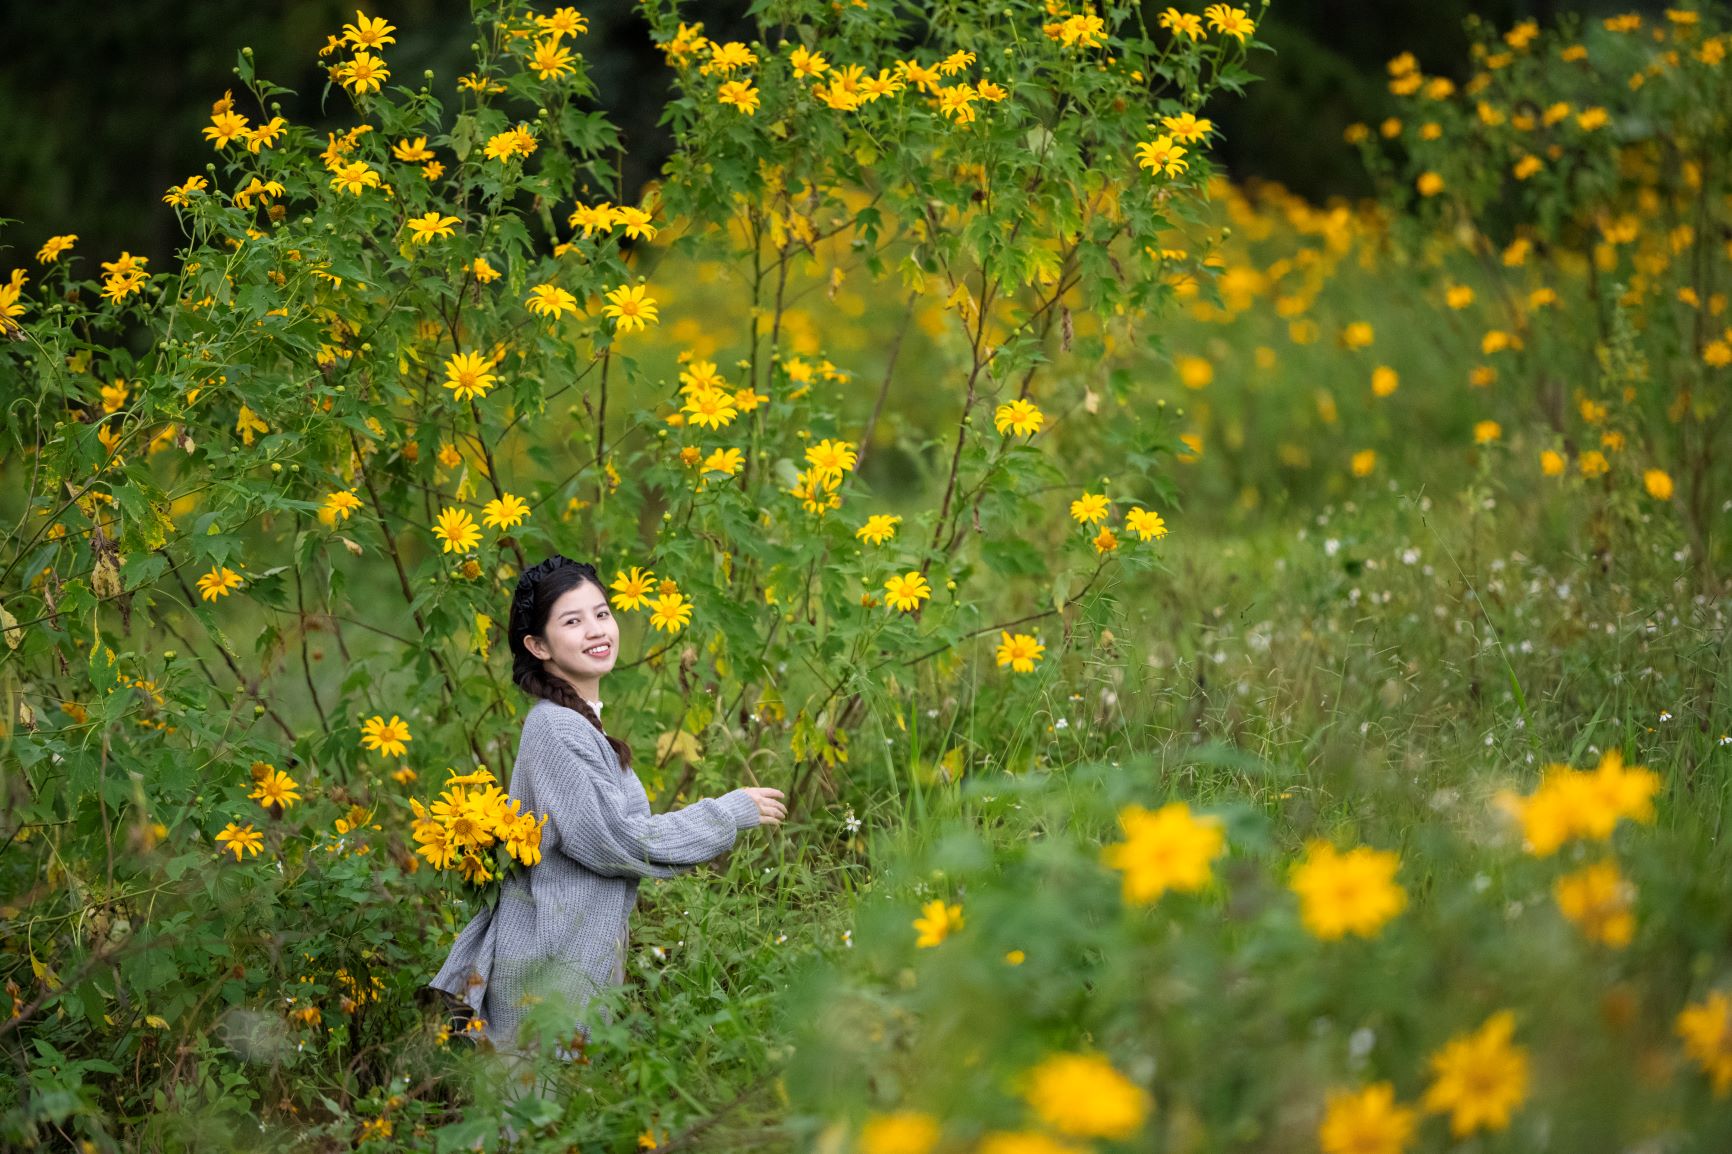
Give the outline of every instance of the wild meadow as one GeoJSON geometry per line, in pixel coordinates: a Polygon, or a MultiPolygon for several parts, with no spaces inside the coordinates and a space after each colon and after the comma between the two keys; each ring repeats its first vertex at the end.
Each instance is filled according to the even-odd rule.
{"type": "MultiPolygon", "coordinates": [[[[627,194],[618,133],[596,109],[581,10],[477,2],[473,68],[450,88],[392,69],[397,15],[378,7],[293,50],[320,59],[341,127],[312,129],[316,98],[272,83],[264,46],[237,46],[233,87],[210,94],[209,167],[162,191],[186,238],[172,268],[58,235],[35,253],[1,249],[1,553],[0,1043],[17,1088],[0,1107],[0,1144],[19,1149],[803,1150],[836,1153],[1723,1151],[1732,1141],[1732,658],[1728,658],[1732,225],[1730,12],[1720,4],[1471,30],[1476,48],[1450,77],[1398,55],[1382,80],[1398,113],[1344,133],[1379,193],[1320,205],[1216,167],[1212,112],[1250,84],[1263,8],[778,0],[756,6],[757,39],[715,41],[667,0],[638,11],[678,82],[664,116],[679,145],[658,181],[627,194]],[[554,550],[598,565],[622,621],[622,659],[601,692],[658,809],[752,783],[786,790],[790,822],[687,875],[642,886],[623,987],[577,1063],[544,1062],[538,1093],[510,1093],[494,1054],[422,990],[474,909],[540,856],[540,823],[505,797],[527,699],[510,683],[503,627],[516,574],[554,550]]],[[[530,1010],[528,1040],[564,1038],[569,1025],[530,1010]]]]}

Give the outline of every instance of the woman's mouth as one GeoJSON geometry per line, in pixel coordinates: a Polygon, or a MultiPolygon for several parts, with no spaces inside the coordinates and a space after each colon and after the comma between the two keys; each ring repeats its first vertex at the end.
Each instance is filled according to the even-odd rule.
{"type": "Polygon", "coordinates": [[[602,643],[583,651],[586,655],[596,659],[604,659],[612,653],[612,647],[610,643],[602,643]]]}

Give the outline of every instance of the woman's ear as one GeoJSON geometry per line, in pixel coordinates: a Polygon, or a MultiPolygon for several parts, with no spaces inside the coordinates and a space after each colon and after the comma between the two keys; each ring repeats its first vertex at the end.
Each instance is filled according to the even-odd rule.
{"type": "Polygon", "coordinates": [[[539,639],[532,636],[526,636],[524,640],[525,648],[538,659],[544,661],[550,659],[551,653],[542,651],[547,648],[539,639]]]}

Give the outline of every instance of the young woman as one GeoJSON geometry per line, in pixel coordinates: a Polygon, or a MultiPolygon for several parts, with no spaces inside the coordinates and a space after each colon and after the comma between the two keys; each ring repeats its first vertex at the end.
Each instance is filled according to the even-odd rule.
{"type": "MultiPolygon", "coordinates": [[[[640,878],[668,878],[730,849],[739,830],[780,823],[786,815],[781,790],[746,786],[665,814],[653,814],[626,743],[602,729],[599,683],[616,661],[619,630],[596,568],[556,554],[520,575],[507,626],[516,685],[536,701],[526,714],[508,792],[529,813],[550,815],[543,831],[539,864],[506,874],[495,908],[481,910],[460,934],[431,986],[468,1005],[496,1050],[516,1055],[518,1027],[528,1000],[561,999],[574,1015],[569,1043],[589,1037],[589,1027],[574,1018],[600,989],[623,982],[626,938],[640,878]]],[[[569,1061],[576,1052],[561,1045],[555,1055],[569,1061]]]]}

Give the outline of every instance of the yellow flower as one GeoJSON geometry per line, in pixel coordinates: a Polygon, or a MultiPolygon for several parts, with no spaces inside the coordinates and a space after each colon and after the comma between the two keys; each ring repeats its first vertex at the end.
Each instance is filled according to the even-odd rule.
{"type": "Polygon", "coordinates": [[[233,589],[238,588],[244,583],[241,575],[226,566],[216,566],[198,579],[197,584],[201,592],[201,599],[213,601],[222,596],[227,596],[233,589]]]}
{"type": "Polygon", "coordinates": [[[1038,1117],[1049,1127],[1069,1137],[1125,1140],[1139,1131],[1153,1105],[1148,1093],[1120,1073],[1104,1055],[1080,1053],[1054,1053],[1029,1071],[1021,1093],[1038,1117]]]}
{"type": "Polygon", "coordinates": [[[1351,350],[1367,347],[1373,343],[1375,338],[1373,326],[1367,322],[1359,321],[1348,324],[1342,331],[1341,340],[1344,346],[1351,350]]]}
{"type": "Polygon", "coordinates": [[[828,69],[828,63],[821,53],[811,52],[802,45],[794,48],[790,55],[790,66],[794,75],[802,79],[814,79],[828,69]]]}
{"type": "Polygon", "coordinates": [[[808,447],[805,457],[815,476],[824,480],[839,480],[844,472],[853,470],[857,460],[857,450],[851,442],[832,440],[826,437],[816,445],[808,447]]]}
{"type": "Polygon", "coordinates": [[[1105,24],[1101,18],[1091,13],[1084,12],[1069,15],[1064,20],[1045,25],[1043,30],[1048,37],[1068,47],[1094,48],[1105,43],[1105,24]]]}
{"type": "Polygon", "coordinates": [[[329,184],[334,189],[345,191],[357,196],[367,187],[379,187],[381,183],[380,175],[365,162],[357,160],[346,163],[334,169],[329,184]]]}
{"type": "Polygon", "coordinates": [[[408,219],[407,224],[411,232],[411,243],[427,243],[436,238],[450,238],[453,234],[453,226],[459,223],[459,218],[452,216],[444,216],[436,211],[430,211],[422,216],[408,219]]]}
{"type": "Polygon", "coordinates": [[[484,154],[487,159],[497,160],[503,164],[508,163],[514,157],[528,157],[537,149],[538,145],[526,122],[520,123],[517,127],[491,136],[485,145],[484,154]]]}
{"type": "Polygon", "coordinates": [[[1393,394],[1399,386],[1399,375],[1394,369],[1386,365],[1381,365],[1374,369],[1372,376],[1372,390],[1375,397],[1384,398],[1393,394]]]}
{"type": "Polygon", "coordinates": [[[648,604],[649,596],[655,585],[653,571],[647,571],[632,565],[629,575],[624,571],[616,571],[616,578],[610,588],[619,596],[611,602],[614,608],[621,611],[633,611],[648,604]]]}
{"type": "Polygon", "coordinates": [[[1071,517],[1080,524],[1092,524],[1104,521],[1108,510],[1108,500],[1104,494],[1092,494],[1085,491],[1083,495],[1070,504],[1069,510],[1071,517]]]}
{"type": "Polygon", "coordinates": [[[36,257],[39,263],[45,264],[57,261],[61,255],[71,249],[78,238],[77,234],[64,234],[50,237],[37,252],[36,257]]]}
{"type": "Polygon", "coordinates": [[[1543,475],[1550,477],[1559,477],[1566,471],[1567,465],[1566,458],[1556,450],[1548,449],[1542,451],[1540,455],[1540,462],[1543,475]]]}
{"type": "Polygon", "coordinates": [[[1206,38],[1202,18],[1196,14],[1183,13],[1173,7],[1168,7],[1157,18],[1158,25],[1170,31],[1177,37],[1184,37],[1194,41],[1200,41],[1206,38]]]}
{"type": "Polygon", "coordinates": [[[412,740],[407,723],[394,713],[388,723],[380,714],[364,721],[361,741],[364,748],[377,752],[386,757],[402,757],[406,752],[406,743],[412,740]]]}
{"type": "Polygon", "coordinates": [[[262,848],[262,832],[254,829],[250,822],[242,827],[231,821],[216,835],[215,840],[222,844],[223,851],[232,851],[238,863],[243,858],[243,851],[250,852],[256,856],[262,848]]]}
{"type": "Polygon", "coordinates": [[[1443,178],[1437,172],[1428,170],[1420,174],[1416,181],[1416,188],[1422,196],[1431,197],[1441,192],[1445,186],[1443,178]]]}
{"type": "Polygon", "coordinates": [[[929,1154],[939,1140],[940,1128],[936,1120],[927,1114],[915,1111],[898,1111],[893,1113],[873,1115],[861,1128],[858,1144],[859,1154],[929,1154]]]}
{"type": "Polygon", "coordinates": [[[486,284],[498,279],[502,275],[498,270],[494,269],[484,257],[478,256],[473,259],[469,267],[471,273],[479,283],[486,284]]]}
{"type": "Polygon", "coordinates": [[[741,449],[729,447],[713,450],[702,462],[702,472],[718,472],[728,476],[733,476],[739,472],[743,463],[743,455],[741,449]]]}
{"type": "Polygon", "coordinates": [[[286,122],[283,117],[273,116],[271,120],[255,127],[247,133],[247,147],[249,152],[256,154],[262,149],[274,147],[277,138],[285,131],[286,122]]]}
{"type": "Polygon", "coordinates": [[[681,409],[691,415],[689,419],[693,425],[710,428],[721,428],[731,423],[737,416],[733,396],[721,389],[707,388],[693,392],[681,409]]]}
{"type": "Polygon", "coordinates": [[[302,800],[298,791],[298,784],[287,774],[279,770],[271,769],[258,779],[253,790],[248,794],[249,798],[258,801],[261,806],[269,810],[274,804],[286,808],[302,800]]]}
{"type": "Polygon", "coordinates": [[[1403,1154],[1410,1142],[1417,1123],[1417,1111],[1396,1104],[1393,1085],[1388,1082],[1377,1082],[1358,1091],[1332,1090],[1328,1093],[1325,1115],[1318,1129],[1318,1141],[1323,1154],[1403,1154]]]}
{"type": "Polygon", "coordinates": [[[1194,818],[1186,802],[1173,802],[1152,813],[1134,803],[1119,810],[1118,821],[1125,839],[1102,848],[1102,861],[1109,867],[1122,872],[1123,899],[1128,903],[1153,903],[1167,891],[1196,892],[1211,881],[1211,862],[1225,850],[1225,838],[1219,819],[1212,816],[1194,818]]]}
{"type": "Polygon", "coordinates": [[[482,535],[472,516],[465,510],[452,507],[444,507],[439,514],[433,532],[442,544],[441,552],[469,552],[480,540],[482,535]]]}
{"type": "Polygon", "coordinates": [[[1206,118],[1198,118],[1188,111],[1176,116],[1162,117],[1161,123],[1174,140],[1187,144],[1200,142],[1206,139],[1212,128],[1212,121],[1206,118]]]}
{"type": "Polygon", "coordinates": [[[248,118],[243,115],[229,111],[212,114],[211,124],[202,130],[203,136],[208,140],[212,141],[215,148],[220,150],[237,137],[244,137],[248,127],[248,118]]]}
{"type": "Polygon", "coordinates": [[[1306,929],[1321,940],[1336,940],[1349,933],[1367,937],[1375,936],[1386,922],[1404,909],[1406,892],[1394,879],[1400,863],[1396,853],[1359,846],[1342,855],[1329,843],[1316,840],[1309,845],[1306,861],[1295,865],[1289,887],[1301,898],[1301,918],[1306,929]]]}
{"type": "Polygon", "coordinates": [[[589,27],[587,19],[574,8],[567,6],[563,6],[556,9],[550,16],[536,16],[536,22],[541,31],[550,36],[556,41],[568,36],[573,37],[586,33],[589,27]]]}
{"type": "Polygon", "coordinates": [[[724,81],[717,91],[717,101],[722,104],[731,106],[748,115],[754,115],[760,101],[760,92],[752,86],[750,79],[724,81]]]}
{"type": "Polygon", "coordinates": [[[422,136],[412,140],[405,138],[392,146],[392,153],[396,159],[410,163],[419,163],[433,159],[435,154],[426,147],[428,137],[422,136]]]}
{"type": "Polygon", "coordinates": [[[593,206],[576,204],[572,212],[568,217],[568,224],[574,228],[581,228],[585,239],[590,238],[595,231],[610,232],[617,221],[611,203],[605,201],[593,206]]]}
{"type": "Polygon", "coordinates": [[[1139,142],[1136,147],[1138,167],[1162,173],[1169,178],[1178,176],[1188,170],[1188,162],[1183,159],[1188,150],[1178,144],[1169,135],[1159,135],[1153,141],[1139,142]]]}
{"type": "Polygon", "coordinates": [[[1119,543],[1117,537],[1112,528],[1103,524],[1095,537],[1090,540],[1098,555],[1117,550],[1119,543]]]}
{"type": "Polygon", "coordinates": [[[875,514],[869,516],[865,524],[856,531],[855,536],[873,545],[879,545],[896,535],[895,525],[903,519],[899,515],[875,514]]]}
{"type": "Polygon", "coordinates": [[[615,319],[617,331],[624,333],[645,328],[647,323],[653,323],[658,320],[657,307],[654,300],[646,296],[646,285],[639,284],[630,286],[622,285],[606,294],[606,299],[610,302],[603,310],[606,315],[615,319]]]}
{"type": "Polygon", "coordinates": [[[705,74],[718,73],[726,73],[758,63],[758,58],[750,48],[738,41],[731,41],[720,44],[710,43],[710,56],[700,70],[705,74]]]}
{"type": "Polygon", "coordinates": [[[1033,636],[1021,633],[1014,634],[1001,630],[1001,641],[994,654],[999,668],[1009,664],[1015,672],[1024,673],[1033,672],[1036,662],[1041,659],[1046,647],[1033,636]]]}
{"type": "Polygon", "coordinates": [[[912,924],[918,932],[915,944],[917,948],[928,948],[937,946],[952,933],[962,928],[964,923],[961,906],[956,904],[947,905],[943,900],[933,900],[922,905],[922,917],[915,919],[912,924]]]}
{"type": "Polygon", "coordinates": [[[1026,399],[1019,398],[998,406],[995,412],[995,427],[1000,434],[1009,433],[1020,436],[1031,436],[1038,432],[1044,422],[1044,415],[1038,407],[1026,399]]]}
{"type": "Polygon", "coordinates": [[[1495,420],[1481,420],[1474,425],[1473,432],[1474,444],[1482,446],[1492,444],[1501,438],[1501,425],[1495,420]]]}
{"type": "Polygon", "coordinates": [[[1634,885],[1622,876],[1615,861],[1608,860],[1593,864],[1561,877],[1554,884],[1553,893],[1561,914],[1579,927],[1587,939],[1616,948],[1627,946],[1633,937],[1635,922],[1632,907],[1636,894],[1634,885]]]}
{"type": "Polygon", "coordinates": [[[1354,477],[1361,478],[1368,476],[1375,470],[1377,459],[1377,452],[1372,449],[1364,449],[1353,453],[1350,462],[1350,471],[1354,477]]]}
{"type": "Polygon", "coordinates": [[[688,622],[692,614],[692,606],[681,593],[673,592],[658,596],[654,602],[650,604],[652,625],[655,629],[676,633],[688,622]]]}
{"type": "Polygon", "coordinates": [[[1194,390],[1202,389],[1214,380],[1214,368],[1210,361],[1202,357],[1191,355],[1178,357],[1175,363],[1182,384],[1187,388],[1194,390]]]}
{"type": "Polygon", "coordinates": [[[509,530],[527,518],[530,511],[528,504],[517,496],[506,492],[499,497],[486,503],[483,508],[483,525],[509,530]]]}
{"type": "Polygon", "coordinates": [[[542,80],[558,79],[575,70],[573,55],[569,49],[561,45],[557,37],[552,39],[536,41],[529,65],[542,80]]]}
{"type": "Polygon", "coordinates": [[[347,520],[355,510],[362,507],[362,503],[352,489],[331,492],[326,496],[320,516],[327,524],[334,524],[337,519],[347,520]]]}
{"type": "Polygon", "coordinates": [[[1217,31],[1233,37],[1242,43],[1254,32],[1254,23],[1244,10],[1221,3],[1206,6],[1204,13],[1213,29],[1217,31]]]}
{"type": "Polygon", "coordinates": [[[529,295],[525,302],[530,311],[540,316],[557,318],[564,313],[577,313],[577,305],[575,297],[565,289],[552,285],[538,285],[531,288],[529,295]]]}
{"type": "MultiPolygon", "coordinates": [[[[973,1154],[1087,1154],[1086,1149],[1059,1140],[1038,1131],[999,1131],[987,1133],[973,1149],[973,1154]]],[[[1022,951],[1010,951],[1019,956],[1022,951]]]]}
{"type": "Polygon", "coordinates": [[[505,92],[504,86],[477,72],[472,72],[459,78],[457,85],[459,91],[473,91],[477,93],[484,93],[493,94],[505,92]]]}
{"type": "Polygon", "coordinates": [[[1732,998],[1722,991],[1715,991],[1700,1002],[1688,1004],[1675,1018],[1674,1028],[1684,1043],[1685,1052],[1709,1076],[1715,1097],[1725,1097],[1732,1088],[1732,998]]]}
{"type": "Polygon", "coordinates": [[[1475,298],[1475,291],[1468,285],[1452,284],[1446,289],[1445,296],[1447,306],[1453,310],[1464,309],[1471,305],[1475,298]]]}
{"type": "Polygon", "coordinates": [[[456,400],[461,401],[474,397],[485,398],[487,393],[496,383],[496,378],[490,370],[493,363],[477,352],[455,353],[446,361],[444,386],[452,391],[456,400]]]}
{"type": "Polygon", "coordinates": [[[389,79],[389,71],[381,57],[365,51],[358,51],[351,61],[337,66],[332,73],[344,87],[357,94],[380,91],[383,82],[389,79]]]}
{"type": "Polygon", "coordinates": [[[918,608],[922,600],[930,599],[931,590],[926,578],[917,571],[910,571],[902,575],[893,575],[884,582],[887,606],[910,613],[918,608]]]}
{"type": "Polygon", "coordinates": [[[396,29],[383,18],[370,18],[357,9],[355,25],[345,24],[343,28],[343,41],[358,48],[369,49],[381,48],[386,44],[395,43],[395,37],[390,35],[396,29]]]}
{"type": "Polygon", "coordinates": [[[1590,479],[1605,475],[1609,470],[1609,462],[1604,453],[1598,449],[1584,451],[1578,459],[1578,470],[1583,477],[1590,479]]]}
{"type": "Polygon", "coordinates": [[[192,193],[208,189],[208,181],[202,176],[190,176],[182,185],[170,187],[161,199],[164,203],[176,207],[186,207],[190,205],[192,193]]]}
{"type": "Polygon", "coordinates": [[[1450,1131],[1456,1139],[1480,1130],[1503,1130],[1509,1125],[1511,1113],[1526,1097],[1528,1082],[1528,1061],[1525,1047],[1510,1045],[1515,1022],[1513,1013],[1506,1010],[1493,1014],[1479,1030],[1453,1038],[1428,1059],[1434,1078],[1421,1103],[1431,1113],[1450,1112],[1450,1131]]]}
{"type": "Polygon", "coordinates": [[[1164,538],[1169,530],[1158,512],[1145,510],[1140,507],[1133,507],[1125,514],[1125,528],[1130,531],[1136,533],[1141,541],[1164,538]]]}
{"type": "Polygon", "coordinates": [[[627,237],[653,240],[658,230],[652,224],[653,215],[651,211],[632,206],[623,206],[613,210],[614,223],[625,226],[627,237]]]}
{"type": "Polygon", "coordinates": [[[1673,495],[1674,487],[1673,481],[1665,471],[1657,469],[1647,469],[1643,475],[1644,487],[1649,496],[1657,500],[1663,501],[1670,500],[1673,495]]]}

